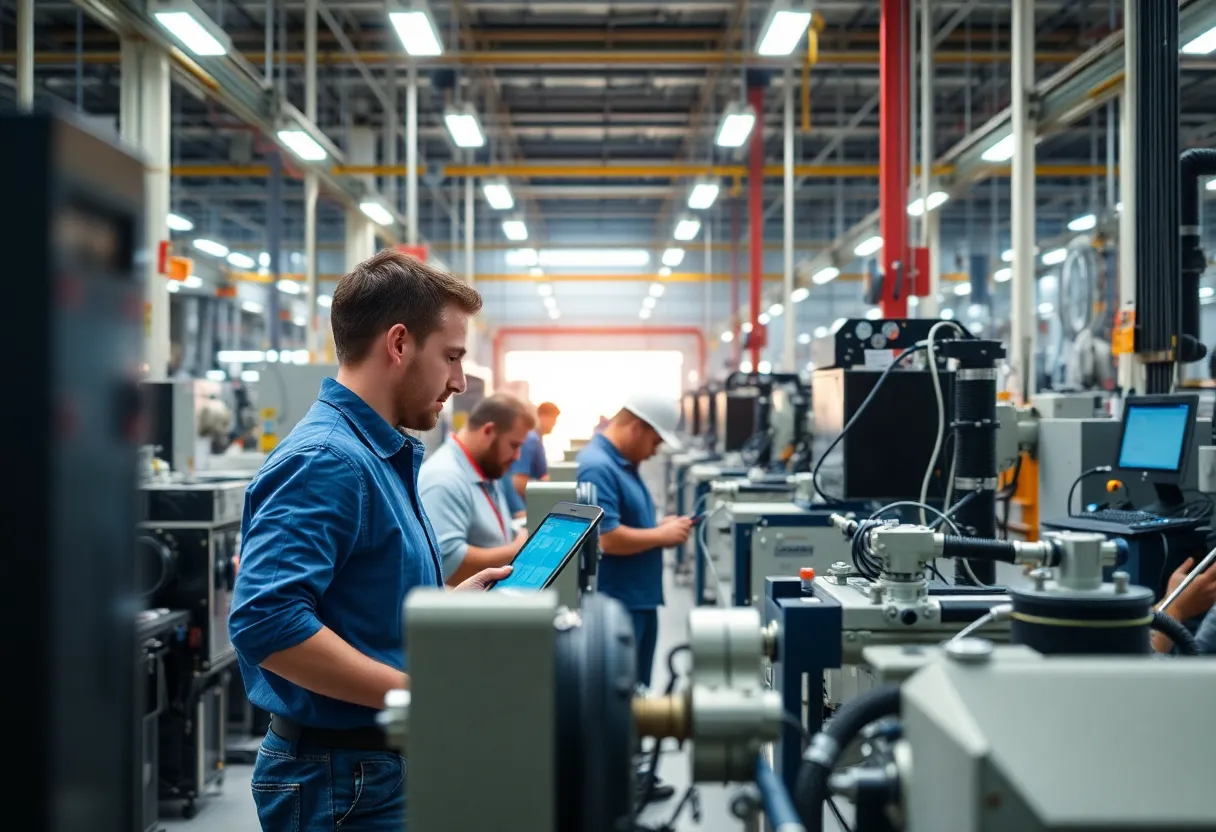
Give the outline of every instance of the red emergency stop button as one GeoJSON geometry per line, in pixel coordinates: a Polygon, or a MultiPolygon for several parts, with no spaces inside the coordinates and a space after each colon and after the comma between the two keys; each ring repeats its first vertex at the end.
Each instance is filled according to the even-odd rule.
{"type": "Polygon", "coordinates": [[[799,575],[800,580],[805,581],[812,581],[815,579],[816,575],[814,568],[804,567],[800,568],[799,575]]]}

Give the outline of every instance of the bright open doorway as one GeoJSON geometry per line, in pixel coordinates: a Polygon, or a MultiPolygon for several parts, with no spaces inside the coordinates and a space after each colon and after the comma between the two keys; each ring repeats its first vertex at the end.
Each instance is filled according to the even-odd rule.
{"type": "Polygon", "coordinates": [[[683,384],[683,355],[679,350],[645,351],[608,350],[604,351],[512,351],[505,354],[505,381],[527,382],[530,400],[535,404],[550,400],[560,408],[561,414],[552,435],[545,440],[546,453],[550,460],[560,460],[571,439],[590,437],[601,416],[611,418],[631,393],[641,389],[679,399],[683,384]]]}

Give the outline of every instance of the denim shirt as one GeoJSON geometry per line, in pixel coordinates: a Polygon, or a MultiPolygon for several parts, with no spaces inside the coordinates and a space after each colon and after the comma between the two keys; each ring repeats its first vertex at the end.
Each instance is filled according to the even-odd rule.
{"type": "MultiPolygon", "coordinates": [[[[656,527],[656,511],[650,491],[640,478],[637,466],[627,460],[607,438],[598,432],[577,456],[577,478],[579,482],[593,482],[597,488],[597,504],[603,511],[598,533],[606,534],[621,526],[638,529],[648,529],[656,527]]],[[[598,568],[597,591],[620,601],[629,610],[651,610],[663,605],[663,572],[662,549],[655,548],[630,556],[615,556],[604,553],[598,568]]]]}
{"type": "Polygon", "coordinates": [[[406,595],[416,587],[442,587],[438,546],[418,495],[417,476],[424,453],[423,445],[388,424],[359,397],[333,379],[325,379],[317,402],[270,456],[247,488],[243,513],[241,559],[228,626],[251,703],[309,727],[339,729],[374,725],[377,711],[310,692],[258,666],[270,655],[298,645],[326,626],[362,654],[403,671],[407,669],[402,612],[406,595]]]}

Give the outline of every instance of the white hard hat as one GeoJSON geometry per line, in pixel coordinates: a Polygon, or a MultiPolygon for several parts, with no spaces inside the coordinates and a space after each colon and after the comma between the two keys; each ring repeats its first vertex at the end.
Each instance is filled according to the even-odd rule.
{"type": "Polygon", "coordinates": [[[658,433],[663,442],[673,450],[680,450],[684,447],[676,432],[679,421],[679,412],[676,400],[660,395],[648,393],[635,393],[628,398],[623,408],[647,424],[658,433]]]}

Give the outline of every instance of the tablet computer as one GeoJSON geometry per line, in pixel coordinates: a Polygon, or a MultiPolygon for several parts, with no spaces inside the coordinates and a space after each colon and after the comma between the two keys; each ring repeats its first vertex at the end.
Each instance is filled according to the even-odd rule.
{"type": "Polygon", "coordinates": [[[576,554],[598,526],[603,514],[602,509],[593,506],[559,501],[530,535],[512,562],[513,572],[502,580],[490,585],[487,589],[502,590],[535,591],[550,587],[560,572],[576,554]]]}

